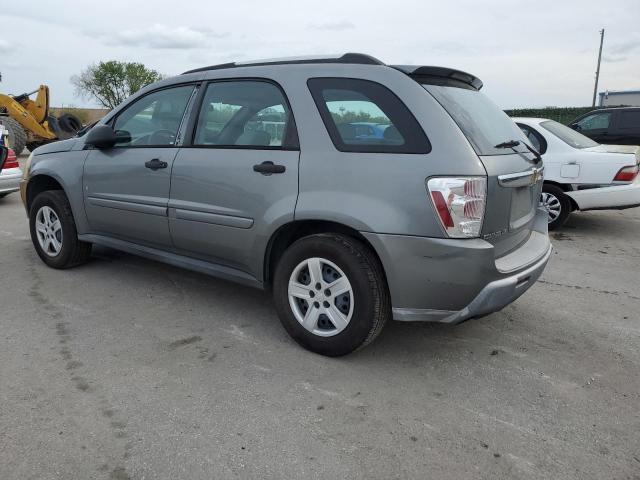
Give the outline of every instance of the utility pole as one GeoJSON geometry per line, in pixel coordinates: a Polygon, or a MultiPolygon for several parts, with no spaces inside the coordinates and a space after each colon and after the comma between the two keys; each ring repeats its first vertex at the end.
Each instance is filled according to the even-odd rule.
{"type": "Polygon", "coordinates": [[[604,34],[605,30],[603,29],[599,31],[600,35],[600,44],[597,65],[597,69],[595,75],[595,81],[594,90],[593,94],[592,107],[595,107],[596,103],[596,98],[597,94],[598,84],[600,69],[601,60],[603,44],[604,34]]]}

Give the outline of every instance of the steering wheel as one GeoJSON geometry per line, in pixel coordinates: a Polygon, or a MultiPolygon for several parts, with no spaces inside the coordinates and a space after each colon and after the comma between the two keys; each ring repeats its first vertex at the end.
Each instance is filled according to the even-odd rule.
{"type": "Polygon", "coordinates": [[[174,131],[169,130],[165,129],[161,129],[154,132],[149,136],[148,143],[150,145],[173,145],[176,139],[176,135],[174,131]]]}

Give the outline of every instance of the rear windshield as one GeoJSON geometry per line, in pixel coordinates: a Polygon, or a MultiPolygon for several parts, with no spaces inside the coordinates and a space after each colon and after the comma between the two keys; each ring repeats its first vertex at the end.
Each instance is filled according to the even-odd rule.
{"type": "Polygon", "coordinates": [[[553,134],[572,147],[580,149],[594,147],[599,144],[582,134],[562,124],[552,120],[548,120],[540,123],[541,126],[553,134]]]}
{"type": "MultiPolygon", "coordinates": [[[[526,138],[514,122],[500,109],[483,94],[476,90],[450,86],[423,84],[424,88],[433,95],[458,125],[470,142],[478,155],[493,155],[512,154],[515,150],[511,148],[495,148],[498,144],[512,140],[526,142],[526,138]]],[[[514,148],[519,152],[529,152],[524,146],[520,145],[514,148]]]]}

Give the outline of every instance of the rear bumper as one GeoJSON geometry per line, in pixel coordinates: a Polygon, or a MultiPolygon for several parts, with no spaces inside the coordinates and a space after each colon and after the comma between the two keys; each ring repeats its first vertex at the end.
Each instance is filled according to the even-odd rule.
{"type": "Polygon", "coordinates": [[[383,264],[392,299],[393,319],[403,321],[427,321],[449,323],[457,323],[497,311],[514,301],[536,282],[543,271],[550,257],[552,249],[547,233],[547,213],[539,209],[535,222],[535,226],[528,240],[515,250],[496,260],[493,245],[481,239],[458,240],[363,233],[376,250],[383,264]]]}
{"type": "Polygon", "coordinates": [[[567,192],[567,194],[577,203],[579,210],[606,209],[618,209],[631,208],[640,205],[640,175],[632,184],[624,185],[619,185],[567,192]]]}
{"type": "Polygon", "coordinates": [[[489,283],[481,291],[467,306],[460,310],[456,311],[421,309],[393,308],[393,319],[403,321],[433,321],[443,323],[459,323],[469,319],[483,316],[500,310],[514,301],[535,283],[543,271],[549,259],[552,249],[551,244],[543,257],[530,267],[518,273],[489,283]]]}
{"type": "Polygon", "coordinates": [[[19,186],[22,175],[22,171],[18,168],[14,168],[8,169],[2,171],[0,175],[0,194],[4,194],[14,192],[19,190],[19,186]]]}

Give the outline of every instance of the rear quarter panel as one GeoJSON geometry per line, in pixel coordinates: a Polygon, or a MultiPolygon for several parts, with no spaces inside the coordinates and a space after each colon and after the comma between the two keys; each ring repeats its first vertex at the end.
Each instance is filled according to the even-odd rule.
{"type": "Polygon", "coordinates": [[[299,196],[295,214],[295,219],[319,219],[335,221],[361,231],[395,234],[442,237],[444,234],[426,189],[425,179],[438,175],[486,175],[486,171],[464,135],[450,117],[425,89],[405,74],[388,67],[372,66],[306,65],[304,70],[293,69],[277,79],[282,84],[290,98],[298,129],[301,151],[299,182],[299,196]],[[364,79],[380,83],[395,93],[413,113],[429,139],[433,150],[427,154],[400,154],[339,152],[333,144],[308,88],[307,79],[315,77],[339,77],[364,79]]]}

